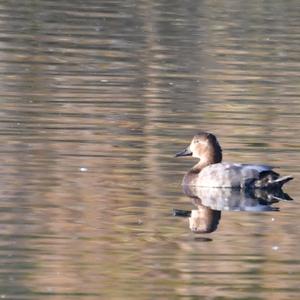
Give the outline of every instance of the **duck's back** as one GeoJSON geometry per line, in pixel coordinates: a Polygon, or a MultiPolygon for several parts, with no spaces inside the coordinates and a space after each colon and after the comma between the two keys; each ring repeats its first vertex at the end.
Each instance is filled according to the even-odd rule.
{"type": "Polygon", "coordinates": [[[219,187],[238,188],[242,188],[250,181],[254,179],[258,179],[261,172],[267,171],[271,171],[272,167],[264,165],[245,164],[229,163],[224,162],[207,166],[200,171],[200,173],[196,173],[190,172],[184,177],[183,184],[193,185],[197,186],[206,187],[219,187]]]}

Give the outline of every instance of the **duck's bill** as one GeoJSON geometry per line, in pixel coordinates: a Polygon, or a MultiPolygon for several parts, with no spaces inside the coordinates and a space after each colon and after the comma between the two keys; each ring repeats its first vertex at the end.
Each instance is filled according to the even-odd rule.
{"type": "Polygon", "coordinates": [[[192,151],[188,148],[190,147],[187,148],[180,152],[176,153],[175,157],[186,156],[190,156],[192,155],[192,151]]]}

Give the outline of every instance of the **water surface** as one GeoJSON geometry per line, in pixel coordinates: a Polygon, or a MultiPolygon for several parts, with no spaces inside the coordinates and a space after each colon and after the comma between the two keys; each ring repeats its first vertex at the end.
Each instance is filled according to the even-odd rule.
{"type": "Polygon", "coordinates": [[[39,299],[49,296],[62,299],[298,299],[300,290],[299,200],[300,90],[299,54],[300,50],[299,1],[228,1],[221,3],[210,1],[73,1],[65,0],[60,2],[50,1],[3,1],[0,6],[0,139],[1,143],[0,244],[0,297],[8,299],[39,299]],[[190,210],[194,207],[190,199],[182,193],[181,182],[183,174],[196,162],[192,159],[175,159],[174,154],[186,146],[198,130],[211,131],[217,135],[223,148],[225,160],[249,163],[265,163],[280,167],[280,173],[295,175],[295,180],[287,185],[287,191],[295,200],[276,204],[280,211],[258,212],[224,211],[217,231],[210,234],[193,234],[188,227],[188,221],[172,216],[173,208],[190,210]]]}

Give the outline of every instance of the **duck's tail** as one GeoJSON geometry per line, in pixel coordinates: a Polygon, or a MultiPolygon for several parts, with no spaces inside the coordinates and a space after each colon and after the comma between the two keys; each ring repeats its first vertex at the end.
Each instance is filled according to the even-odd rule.
{"type": "Polygon", "coordinates": [[[288,175],[289,176],[284,176],[277,179],[271,182],[270,182],[268,186],[272,187],[281,188],[284,184],[293,179],[293,177],[288,175]]]}
{"type": "Polygon", "coordinates": [[[272,189],[281,189],[284,184],[293,179],[293,177],[291,176],[287,176],[279,177],[279,175],[273,171],[265,171],[267,172],[263,172],[260,174],[260,178],[255,182],[255,187],[259,188],[272,189]]]}

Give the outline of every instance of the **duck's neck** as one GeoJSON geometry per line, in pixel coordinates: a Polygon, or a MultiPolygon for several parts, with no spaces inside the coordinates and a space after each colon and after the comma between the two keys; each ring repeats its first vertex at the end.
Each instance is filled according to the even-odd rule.
{"type": "Polygon", "coordinates": [[[200,160],[190,171],[192,173],[198,173],[204,168],[209,165],[210,165],[222,162],[222,151],[219,145],[218,144],[218,148],[209,148],[206,155],[204,154],[200,160]]]}

